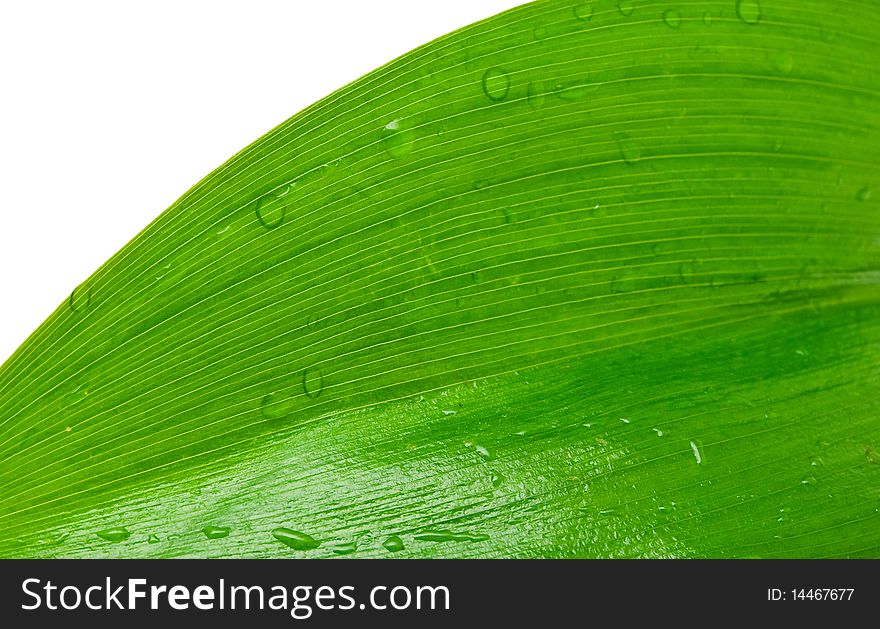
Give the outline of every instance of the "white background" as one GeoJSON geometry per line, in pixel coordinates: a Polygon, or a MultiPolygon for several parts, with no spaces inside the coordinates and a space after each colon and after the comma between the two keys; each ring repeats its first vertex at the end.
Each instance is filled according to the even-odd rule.
{"type": "Polygon", "coordinates": [[[239,150],[304,107],[384,63],[447,32],[523,3],[519,0],[293,0],[283,1],[153,0],[141,3],[87,0],[24,1],[0,3],[0,325],[0,364],[87,277],[192,185],[239,150]]]}

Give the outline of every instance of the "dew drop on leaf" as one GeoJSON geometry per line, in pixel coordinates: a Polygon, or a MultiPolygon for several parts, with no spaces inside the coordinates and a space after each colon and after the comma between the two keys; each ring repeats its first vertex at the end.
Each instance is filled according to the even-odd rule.
{"type": "Polygon", "coordinates": [[[737,0],[736,10],[737,14],[740,19],[747,24],[754,25],[759,22],[761,15],[761,8],[758,0],[737,0]]]}
{"type": "Polygon", "coordinates": [[[617,7],[620,13],[625,16],[630,16],[634,11],[634,0],[619,0],[617,7]]]}
{"type": "Polygon", "coordinates": [[[48,541],[49,544],[56,545],[62,544],[64,542],[68,539],[70,535],[70,531],[62,531],[50,535],[50,539],[48,541]]]}
{"type": "Polygon", "coordinates": [[[671,9],[664,12],[663,17],[664,22],[669,28],[674,29],[678,29],[681,24],[681,17],[680,12],[674,9],[671,9]]]}
{"type": "Polygon", "coordinates": [[[490,539],[490,535],[479,533],[465,533],[463,534],[457,534],[455,537],[455,541],[475,542],[486,541],[490,539]]]}
{"type": "Polygon", "coordinates": [[[121,542],[126,540],[132,535],[125,527],[119,526],[121,527],[113,527],[99,531],[95,534],[100,538],[113,543],[121,542]]]}
{"type": "Polygon", "coordinates": [[[276,540],[294,550],[311,550],[319,547],[320,543],[308,534],[290,529],[285,527],[279,527],[272,530],[272,535],[276,540]]]}
{"type": "Polygon", "coordinates": [[[85,400],[89,394],[89,389],[80,383],[70,390],[64,396],[62,403],[63,408],[70,408],[75,406],[85,400]]]}
{"type": "Polygon", "coordinates": [[[414,130],[408,127],[407,122],[401,119],[395,119],[384,126],[382,138],[385,150],[390,156],[397,159],[401,159],[409,155],[413,150],[416,137],[414,130]]]}
{"type": "Polygon", "coordinates": [[[92,289],[84,283],[73,290],[68,301],[71,311],[76,312],[81,312],[88,308],[91,303],[92,295],[92,289]]]}
{"type": "Polygon", "coordinates": [[[533,82],[529,82],[527,89],[527,102],[531,108],[537,110],[545,103],[545,96],[544,91],[539,83],[533,82]]]}
{"type": "Polygon", "coordinates": [[[210,525],[202,528],[203,534],[209,539],[219,539],[227,537],[229,535],[230,529],[229,527],[211,526],[210,525]]]}
{"type": "Polygon", "coordinates": [[[617,133],[616,136],[618,146],[621,156],[627,164],[635,164],[639,162],[641,158],[641,149],[638,143],[631,137],[624,133],[617,133]]]}
{"type": "Polygon", "coordinates": [[[306,395],[313,399],[317,398],[321,393],[324,385],[322,372],[318,369],[312,367],[305,370],[303,374],[303,389],[306,395]]]}
{"type": "Polygon", "coordinates": [[[591,20],[593,16],[593,6],[592,2],[585,2],[575,6],[573,10],[574,14],[577,19],[582,21],[587,22],[591,20]]]}
{"type": "Polygon", "coordinates": [[[332,552],[337,555],[346,555],[351,554],[357,551],[357,543],[352,541],[353,542],[347,542],[341,543],[337,545],[332,548],[332,552]]]}
{"type": "Polygon", "coordinates": [[[573,101],[584,100],[597,90],[597,85],[588,80],[581,80],[568,83],[560,83],[554,86],[554,93],[559,99],[567,101],[573,101]]]}
{"type": "Polygon", "coordinates": [[[509,93],[510,83],[507,73],[499,68],[489,68],[484,74],[482,80],[482,87],[485,94],[491,101],[496,102],[504,100],[509,93]]]}
{"type": "Polygon", "coordinates": [[[277,419],[286,415],[290,412],[291,407],[290,397],[285,393],[270,393],[263,398],[261,402],[261,414],[268,419],[277,419]]]}
{"type": "Polygon", "coordinates": [[[261,225],[267,229],[273,229],[279,226],[283,222],[285,215],[285,207],[289,201],[286,197],[290,192],[292,186],[286,185],[280,189],[269,193],[260,198],[257,202],[256,207],[256,215],[261,225]]]}
{"type": "Polygon", "coordinates": [[[787,73],[791,71],[793,67],[793,55],[788,51],[780,51],[775,54],[774,55],[772,60],[774,68],[780,72],[787,73]]]}
{"type": "Polygon", "coordinates": [[[150,544],[160,543],[160,538],[155,534],[149,534],[147,540],[147,541],[150,544]]]}
{"type": "Polygon", "coordinates": [[[396,552],[404,550],[404,544],[402,539],[398,536],[392,535],[385,540],[382,545],[387,551],[392,552],[396,552]]]}
{"type": "Polygon", "coordinates": [[[869,187],[862,187],[858,192],[856,196],[857,200],[862,202],[870,200],[871,196],[871,191],[869,187]]]}

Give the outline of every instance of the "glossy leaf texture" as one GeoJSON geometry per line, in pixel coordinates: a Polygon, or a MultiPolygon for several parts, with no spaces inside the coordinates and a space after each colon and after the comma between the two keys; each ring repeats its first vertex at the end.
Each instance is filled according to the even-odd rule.
{"type": "Polygon", "coordinates": [[[875,557],[880,553],[880,31],[880,6],[869,0],[722,0],[553,2],[531,3],[431,42],[331,95],[262,137],[195,186],[77,289],[0,370],[0,555],[29,557],[875,557]]]}

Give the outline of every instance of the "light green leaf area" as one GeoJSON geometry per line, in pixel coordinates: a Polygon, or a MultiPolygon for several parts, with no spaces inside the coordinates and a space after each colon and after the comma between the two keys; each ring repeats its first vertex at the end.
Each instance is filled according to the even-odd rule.
{"type": "Polygon", "coordinates": [[[877,557],[880,550],[880,6],[869,0],[681,0],[677,2],[534,2],[439,39],[356,81],[287,121],[209,175],[79,287],[0,370],[0,555],[30,557],[877,557]]]}

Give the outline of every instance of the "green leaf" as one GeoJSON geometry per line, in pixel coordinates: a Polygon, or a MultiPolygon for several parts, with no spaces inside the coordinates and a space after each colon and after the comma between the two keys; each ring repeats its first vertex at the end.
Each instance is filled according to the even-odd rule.
{"type": "Polygon", "coordinates": [[[439,39],[366,76],[288,120],[200,182],[78,288],[0,370],[0,556],[505,557],[877,556],[880,551],[880,81],[880,11],[874,2],[783,0],[596,1],[532,3],[439,39]]]}

